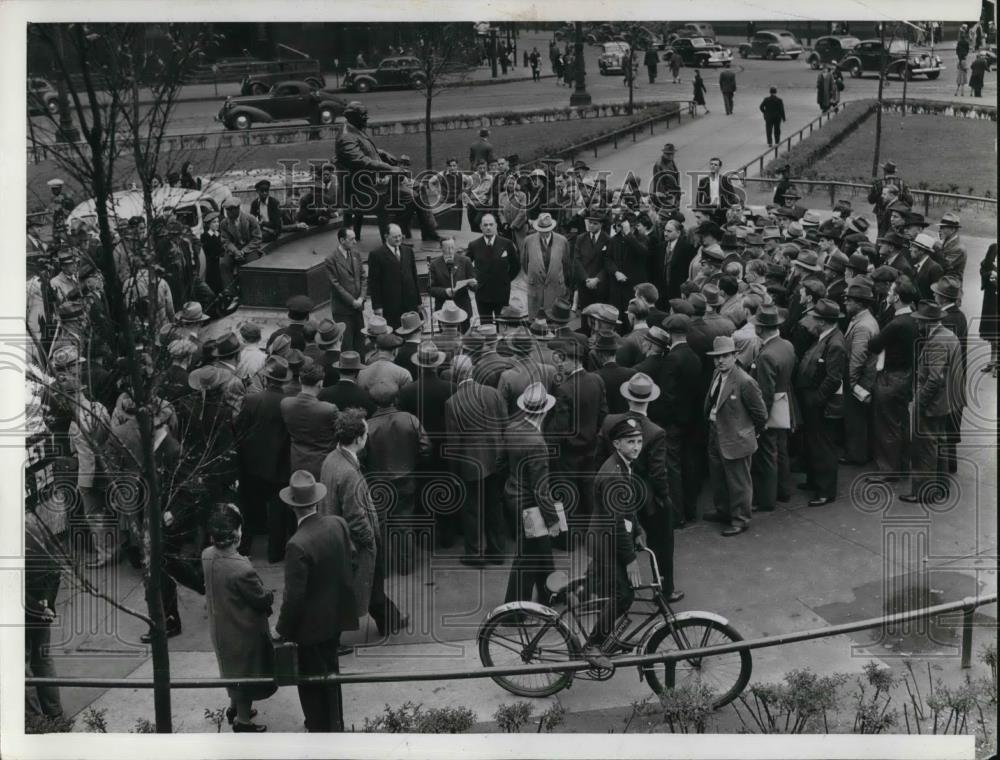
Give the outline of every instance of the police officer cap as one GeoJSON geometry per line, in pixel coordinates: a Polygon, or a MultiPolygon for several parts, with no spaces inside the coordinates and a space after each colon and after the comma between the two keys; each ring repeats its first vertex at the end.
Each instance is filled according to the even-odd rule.
{"type": "Polygon", "coordinates": [[[609,433],[610,440],[615,441],[627,438],[643,436],[641,424],[633,417],[625,417],[617,422],[611,429],[609,433]]]}

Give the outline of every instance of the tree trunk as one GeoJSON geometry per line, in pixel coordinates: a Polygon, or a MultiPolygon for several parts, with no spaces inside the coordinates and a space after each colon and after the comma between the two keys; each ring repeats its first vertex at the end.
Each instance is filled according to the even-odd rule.
{"type": "Polygon", "coordinates": [[[881,26],[880,40],[882,47],[882,60],[880,66],[880,73],[878,85],[876,114],[875,141],[872,170],[872,178],[878,177],[878,172],[880,156],[880,146],[882,131],[882,112],[883,92],[885,76],[885,65],[887,56],[885,50],[885,26],[883,22],[881,26]]]}
{"type": "Polygon", "coordinates": [[[433,170],[434,166],[432,162],[432,105],[433,93],[430,81],[428,83],[425,99],[425,169],[429,171],[433,170]]]}

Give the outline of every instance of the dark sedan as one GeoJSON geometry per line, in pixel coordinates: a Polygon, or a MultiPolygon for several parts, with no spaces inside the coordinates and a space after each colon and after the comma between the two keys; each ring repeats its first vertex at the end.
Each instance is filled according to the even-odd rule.
{"type": "Polygon", "coordinates": [[[426,80],[422,62],[417,58],[409,56],[383,58],[377,68],[352,68],[347,70],[344,81],[344,88],[349,91],[363,93],[371,90],[402,87],[421,88],[426,80]]]}
{"type": "Polygon", "coordinates": [[[925,76],[929,80],[936,80],[945,68],[940,57],[929,52],[911,50],[906,41],[894,40],[886,44],[885,49],[879,39],[861,41],[837,66],[843,71],[848,71],[852,77],[858,78],[867,73],[878,74],[885,63],[887,77],[910,78],[917,75],[925,76]]]}
{"type": "Polygon", "coordinates": [[[276,84],[266,95],[228,97],[216,118],[229,129],[249,129],[254,123],[269,123],[302,120],[319,125],[331,125],[337,116],[343,114],[347,101],[326,91],[313,89],[308,83],[300,81],[287,81],[276,84]]]}
{"type": "Polygon", "coordinates": [[[850,36],[825,36],[816,39],[812,49],[806,57],[806,62],[814,69],[818,69],[825,64],[837,64],[860,43],[860,39],[850,36]]]}

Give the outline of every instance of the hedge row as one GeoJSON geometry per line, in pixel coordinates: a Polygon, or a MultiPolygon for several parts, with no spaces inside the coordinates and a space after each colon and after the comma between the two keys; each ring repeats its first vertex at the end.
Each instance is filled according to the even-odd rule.
{"type": "Polygon", "coordinates": [[[877,101],[873,99],[851,101],[848,108],[806,139],[792,147],[790,151],[772,160],[766,165],[763,176],[776,176],[780,168],[786,165],[790,166],[790,177],[810,179],[814,177],[813,165],[825,157],[863,124],[877,109],[877,101]]]}

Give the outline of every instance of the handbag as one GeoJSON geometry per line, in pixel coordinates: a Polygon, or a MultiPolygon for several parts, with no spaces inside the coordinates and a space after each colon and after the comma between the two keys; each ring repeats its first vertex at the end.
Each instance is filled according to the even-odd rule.
{"type": "Polygon", "coordinates": [[[777,392],[774,396],[768,418],[765,425],[766,429],[788,430],[791,429],[791,419],[789,399],[787,392],[777,392]]]}
{"type": "Polygon", "coordinates": [[[273,642],[273,672],[276,684],[279,686],[296,685],[299,675],[297,643],[289,641],[273,642]]]}

